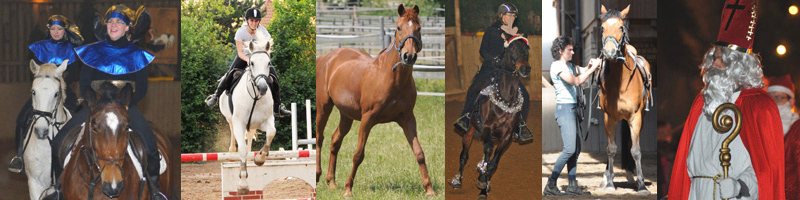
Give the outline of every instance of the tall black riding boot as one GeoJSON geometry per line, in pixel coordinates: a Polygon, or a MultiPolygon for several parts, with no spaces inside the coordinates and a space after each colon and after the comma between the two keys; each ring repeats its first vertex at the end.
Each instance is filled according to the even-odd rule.
{"type": "Polygon", "coordinates": [[[160,173],[160,163],[161,157],[158,152],[154,152],[147,156],[147,178],[149,189],[151,196],[151,200],[165,200],[168,198],[160,192],[159,187],[159,182],[158,184],[160,173]]]}
{"type": "Polygon", "coordinates": [[[216,89],[214,94],[208,96],[205,100],[205,101],[209,107],[213,107],[217,102],[219,96],[229,87],[230,83],[229,83],[234,70],[229,70],[223,77],[223,78],[219,83],[216,89]]]}
{"type": "Polygon", "coordinates": [[[285,109],[285,107],[281,102],[280,91],[280,87],[279,80],[275,71],[273,67],[270,70],[270,77],[268,81],[270,85],[270,91],[271,91],[274,103],[273,110],[274,108],[274,113],[278,115],[278,117],[282,117],[291,115],[291,112],[285,109]]]}

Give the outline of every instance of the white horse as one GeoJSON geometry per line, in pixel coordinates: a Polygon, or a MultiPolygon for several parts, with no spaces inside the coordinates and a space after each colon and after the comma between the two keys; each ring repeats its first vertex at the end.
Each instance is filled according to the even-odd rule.
{"type": "Polygon", "coordinates": [[[32,59],[30,63],[30,68],[34,75],[31,92],[32,98],[33,116],[33,120],[29,128],[24,141],[25,148],[23,154],[25,169],[25,173],[28,178],[29,195],[31,199],[39,199],[54,192],[52,187],[54,179],[51,170],[51,162],[52,162],[50,141],[54,138],[63,124],[71,118],[71,114],[64,106],[64,102],[66,97],[65,90],[67,86],[61,76],[67,67],[68,60],[64,60],[60,66],[50,63],[38,65],[32,59]]]}
{"type": "Polygon", "coordinates": [[[267,83],[269,73],[270,57],[271,52],[269,52],[272,41],[267,39],[260,31],[256,31],[257,40],[250,42],[244,42],[244,51],[251,52],[250,61],[247,68],[236,85],[230,96],[226,93],[220,96],[220,109],[229,124],[231,131],[231,145],[229,148],[230,152],[236,152],[237,148],[234,144],[238,144],[238,151],[241,163],[238,187],[239,194],[245,194],[249,192],[249,187],[247,182],[246,157],[251,149],[252,141],[258,133],[256,129],[266,132],[266,140],[264,145],[255,157],[254,162],[259,166],[263,165],[269,152],[270,144],[276,133],[273,111],[273,98],[267,83]],[[231,112],[231,101],[233,104],[233,109],[231,112]]]}

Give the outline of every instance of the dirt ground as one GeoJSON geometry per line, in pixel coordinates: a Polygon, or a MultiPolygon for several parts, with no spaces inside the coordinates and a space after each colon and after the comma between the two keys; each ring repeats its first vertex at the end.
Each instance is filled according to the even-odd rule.
{"type": "MultiPolygon", "coordinates": [[[[535,181],[542,175],[539,167],[541,163],[541,130],[540,119],[535,119],[539,112],[536,108],[541,108],[541,102],[532,101],[530,105],[531,109],[528,120],[528,124],[534,135],[533,142],[521,145],[516,142],[512,143],[506,152],[502,156],[496,172],[490,181],[491,190],[488,196],[489,199],[539,199],[541,192],[537,192],[541,183],[535,181]]],[[[462,136],[456,133],[452,125],[457,118],[464,102],[447,101],[446,106],[446,165],[445,176],[448,183],[458,171],[460,153],[462,149],[462,136]]],[[[480,191],[476,187],[478,175],[476,166],[483,156],[482,143],[474,139],[469,152],[469,158],[464,168],[461,189],[454,189],[447,184],[446,189],[446,199],[475,199],[480,191]]]]}
{"type": "MultiPolygon", "coordinates": [[[[656,155],[649,155],[645,154],[642,158],[643,172],[646,187],[651,194],[647,196],[636,196],[635,185],[627,183],[626,174],[625,170],[621,169],[621,156],[617,155],[615,160],[614,169],[614,182],[616,189],[615,194],[607,194],[599,187],[603,180],[603,176],[606,166],[607,157],[605,153],[581,153],[578,160],[577,179],[580,186],[591,193],[591,195],[571,196],[565,196],[561,197],[553,196],[545,196],[544,199],[657,199],[657,182],[656,155]]],[[[543,189],[551,172],[555,162],[560,153],[549,153],[542,155],[543,160],[542,164],[541,189],[543,189]]],[[[562,171],[557,184],[562,191],[566,189],[568,183],[566,166],[562,171]]]]}
{"type": "MultiPolygon", "coordinates": [[[[200,164],[192,164],[194,163],[181,164],[181,193],[182,199],[221,199],[222,196],[221,191],[220,168],[221,162],[207,162],[200,164]]],[[[265,199],[291,199],[310,198],[313,187],[300,179],[291,178],[274,181],[268,184],[263,190],[265,199]]]]}

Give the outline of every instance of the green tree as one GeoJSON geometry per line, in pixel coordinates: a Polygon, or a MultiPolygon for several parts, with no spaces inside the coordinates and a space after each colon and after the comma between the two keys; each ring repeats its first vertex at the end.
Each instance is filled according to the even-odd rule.
{"type": "Polygon", "coordinates": [[[230,16],[234,11],[223,2],[210,0],[202,1],[184,0],[181,5],[181,76],[182,80],[181,91],[181,152],[203,152],[211,141],[215,126],[220,121],[218,109],[209,109],[202,100],[209,94],[214,91],[218,78],[225,72],[226,62],[233,53],[232,49],[226,44],[225,40],[228,36],[223,27],[218,25],[214,19],[230,16]]]}
{"type": "MultiPolygon", "coordinates": [[[[272,60],[281,82],[281,90],[282,100],[289,110],[290,102],[297,102],[298,132],[299,138],[304,138],[306,127],[304,122],[305,112],[304,99],[312,99],[312,115],[315,111],[314,103],[316,98],[315,87],[315,65],[316,59],[315,52],[316,44],[315,19],[316,13],[314,0],[274,0],[272,6],[274,11],[272,20],[267,28],[275,42],[272,60]]],[[[291,145],[291,117],[277,118],[276,130],[278,130],[272,146],[276,147],[281,146],[287,147],[291,145]]],[[[315,124],[312,120],[312,131],[315,124]]]]}

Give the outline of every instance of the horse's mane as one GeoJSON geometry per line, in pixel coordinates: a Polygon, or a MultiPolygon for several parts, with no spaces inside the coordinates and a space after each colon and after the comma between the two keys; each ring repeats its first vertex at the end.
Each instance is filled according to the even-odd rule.
{"type": "Polygon", "coordinates": [[[621,15],[620,11],[614,9],[610,9],[612,10],[609,10],[605,13],[604,13],[599,16],[601,20],[601,22],[603,22],[609,19],[614,18],[618,18],[623,19],[622,15],[621,15]]]}

